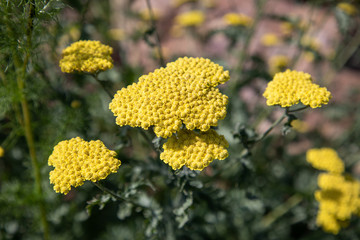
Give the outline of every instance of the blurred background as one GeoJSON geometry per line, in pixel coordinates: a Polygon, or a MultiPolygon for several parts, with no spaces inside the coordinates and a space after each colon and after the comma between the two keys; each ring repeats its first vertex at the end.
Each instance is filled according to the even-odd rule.
{"type": "Polygon", "coordinates": [[[360,179],[360,108],[360,17],[359,1],[223,0],[114,0],[30,1],[36,3],[31,50],[27,41],[29,6],[27,2],[1,0],[0,16],[1,73],[0,94],[0,145],[3,150],[0,159],[0,239],[45,239],[44,228],[47,228],[49,239],[299,239],[360,239],[360,221],[356,215],[338,235],[328,234],[315,224],[318,204],[314,198],[319,171],[312,168],[305,160],[306,151],[311,148],[329,147],[335,149],[345,164],[347,173],[356,179],[360,179]],[[217,131],[225,136],[230,144],[230,157],[223,161],[215,161],[202,172],[188,170],[173,171],[159,159],[158,154],[136,129],[117,126],[108,105],[111,100],[102,85],[114,94],[120,89],[137,81],[139,77],[183,56],[208,58],[230,71],[231,80],[218,88],[229,97],[228,115],[219,124],[217,131]],[[47,160],[57,142],[77,136],[90,140],[101,139],[109,149],[116,150],[122,163],[118,173],[110,175],[102,184],[123,195],[129,202],[118,202],[88,182],[64,196],[53,191],[48,179],[52,167],[47,166],[47,160]],[[289,69],[310,73],[317,84],[328,89],[333,97],[328,105],[315,109],[308,109],[295,114],[297,120],[279,125],[262,141],[251,148],[244,145],[244,136],[250,139],[263,134],[285,111],[279,107],[268,107],[262,94],[275,73],[289,69]],[[88,75],[62,73],[58,65],[62,50],[77,40],[98,40],[113,48],[114,68],[99,74],[102,86],[88,75]],[[20,109],[23,93],[29,104],[43,195],[34,190],[35,174],[25,136],[20,109]],[[26,67],[24,92],[19,91],[15,80],[17,76],[16,55],[26,67]],[[45,206],[47,227],[43,224],[39,204],[45,206]]]}

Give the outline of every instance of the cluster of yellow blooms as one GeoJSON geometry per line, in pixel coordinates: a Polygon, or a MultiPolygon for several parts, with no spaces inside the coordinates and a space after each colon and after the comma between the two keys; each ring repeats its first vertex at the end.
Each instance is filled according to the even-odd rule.
{"type": "Polygon", "coordinates": [[[206,143],[213,144],[214,149],[222,149],[221,146],[225,146],[221,137],[215,134],[210,128],[212,126],[217,126],[219,120],[224,118],[226,114],[226,106],[228,102],[228,97],[220,93],[216,86],[229,80],[229,72],[224,70],[221,66],[212,62],[208,59],[200,58],[192,58],[184,57],[170,63],[164,68],[157,69],[147,75],[140,77],[138,82],[120,90],[116,93],[109,107],[116,117],[116,123],[120,126],[129,125],[132,127],[141,127],[145,130],[154,125],[154,132],[159,137],[166,138],[170,137],[164,148],[161,159],[175,169],[177,169],[185,165],[194,170],[201,170],[205,167],[215,158],[219,158],[224,159],[226,155],[223,151],[219,156],[219,153],[211,153],[203,160],[199,164],[199,158],[204,156],[199,155],[197,145],[204,141],[206,143]],[[178,161],[171,153],[180,146],[183,146],[187,152],[187,160],[178,161]],[[198,129],[205,133],[197,134],[190,132],[195,129],[198,129]],[[183,126],[189,131],[180,130],[183,126]],[[175,140],[178,138],[186,141],[175,140]],[[178,135],[172,136],[175,132],[178,135]],[[212,140],[202,140],[212,138],[212,140]]]}
{"type": "Polygon", "coordinates": [[[324,148],[322,149],[310,149],[307,153],[307,160],[316,169],[329,171],[327,173],[323,173],[318,176],[318,185],[321,189],[315,192],[315,197],[319,204],[319,209],[317,217],[317,224],[323,228],[327,232],[334,234],[338,234],[342,226],[345,227],[353,214],[360,215],[360,182],[349,176],[343,176],[344,169],[344,165],[342,161],[334,150],[329,148],[324,148]]]}
{"type": "Polygon", "coordinates": [[[107,149],[105,146],[100,140],[88,142],[78,137],[72,139],[59,142],[54,148],[54,149],[48,160],[48,164],[56,168],[50,172],[50,183],[54,184],[54,191],[66,194],[71,190],[71,186],[76,187],[83,185],[85,180],[89,180],[95,182],[106,178],[111,173],[116,173],[121,163],[120,160],[115,158],[117,152],[107,149]]]}
{"type": "Polygon", "coordinates": [[[226,24],[234,26],[243,26],[247,27],[251,26],[253,21],[252,20],[251,18],[243,14],[233,13],[229,13],[225,15],[224,16],[223,18],[226,24]]]}
{"type": "Polygon", "coordinates": [[[99,41],[84,40],[82,41],[78,41],[72,44],[68,47],[62,51],[62,58],[60,62],[61,71],[68,73],[77,72],[83,72],[96,73],[100,71],[104,71],[113,68],[113,61],[111,57],[113,50],[112,48],[106,45],[101,44],[99,41]]]}
{"type": "Polygon", "coordinates": [[[357,7],[352,4],[344,2],[337,4],[337,8],[341,10],[350,16],[353,16],[357,14],[358,12],[358,11],[357,7]]]}
{"type": "Polygon", "coordinates": [[[261,39],[261,43],[265,46],[273,46],[278,45],[281,41],[277,35],[272,33],[268,33],[264,35],[263,35],[261,39]]]}
{"type": "Polygon", "coordinates": [[[141,77],[138,82],[120,90],[116,93],[109,107],[116,117],[116,123],[120,126],[129,125],[132,127],[140,127],[147,129],[151,126],[155,126],[154,131],[158,137],[168,138],[174,133],[180,130],[183,123],[188,130],[198,129],[205,131],[209,130],[211,126],[216,126],[219,119],[223,119],[226,114],[226,106],[228,102],[228,97],[220,93],[216,86],[229,80],[229,71],[224,71],[221,66],[212,62],[208,59],[200,58],[186,58],[180,58],[174,62],[167,64],[166,68],[161,68],[141,77]]]}
{"type": "Polygon", "coordinates": [[[164,152],[161,152],[160,159],[171,166],[175,170],[184,166],[184,165],[192,170],[202,170],[210,164],[214,159],[223,160],[228,157],[228,152],[226,149],[229,145],[224,136],[217,134],[215,130],[210,129],[209,131],[197,133],[193,131],[185,130],[181,130],[175,135],[169,138],[167,142],[163,146],[164,152]]]}
{"type": "Polygon", "coordinates": [[[320,149],[311,149],[307,151],[306,158],[309,163],[316,169],[328,171],[328,172],[333,173],[341,174],[344,170],[344,165],[343,161],[339,158],[338,154],[333,149],[329,148],[322,148],[320,149]]]}
{"type": "Polygon", "coordinates": [[[313,108],[321,107],[323,104],[327,104],[331,98],[331,93],[325,88],[313,83],[310,74],[304,73],[305,72],[292,71],[288,69],[284,72],[278,73],[274,76],[273,80],[269,82],[265,91],[263,95],[267,100],[267,105],[279,105],[282,107],[289,107],[293,105],[298,104],[300,100],[304,105],[309,106],[313,108]]]}
{"type": "Polygon", "coordinates": [[[180,14],[175,18],[175,22],[179,25],[183,27],[199,26],[200,25],[205,21],[205,16],[203,12],[196,10],[192,11],[191,11],[180,14]]]}

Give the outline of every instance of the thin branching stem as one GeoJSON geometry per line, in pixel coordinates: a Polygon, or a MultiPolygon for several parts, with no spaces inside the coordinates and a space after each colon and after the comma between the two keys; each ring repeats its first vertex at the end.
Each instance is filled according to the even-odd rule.
{"type": "Polygon", "coordinates": [[[35,180],[35,192],[40,198],[39,202],[40,212],[40,216],[43,229],[43,236],[45,240],[49,239],[49,229],[47,220],[46,215],[46,209],[42,187],[41,185],[42,179],[40,171],[40,167],[37,158],[35,147],[35,143],[32,129],[31,124],[31,117],[28,103],[23,91],[25,87],[26,71],[29,62],[30,56],[30,51],[32,48],[32,41],[33,23],[35,16],[35,0],[31,0],[28,4],[29,8],[29,12],[27,25],[26,36],[27,40],[26,44],[28,50],[21,65],[21,61],[17,55],[16,49],[13,49],[14,64],[16,68],[20,69],[16,77],[19,90],[21,94],[21,105],[23,118],[22,120],[26,141],[29,149],[29,153],[31,161],[34,176],[35,180]]]}
{"type": "Polygon", "coordinates": [[[98,74],[90,74],[101,86],[110,98],[111,100],[114,96],[114,95],[107,87],[103,81],[102,81],[98,78],[98,74]]]}
{"type": "Polygon", "coordinates": [[[159,34],[156,27],[156,24],[150,0],[146,0],[147,7],[149,12],[150,19],[150,23],[153,30],[154,29],[155,36],[156,40],[157,49],[159,58],[160,65],[161,67],[165,67],[165,63],[163,55],[161,43],[159,34]]]}

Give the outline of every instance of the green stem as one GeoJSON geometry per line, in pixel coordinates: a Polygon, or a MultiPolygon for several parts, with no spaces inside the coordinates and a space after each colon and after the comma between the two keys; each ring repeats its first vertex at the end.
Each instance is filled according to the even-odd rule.
{"type": "Polygon", "coordinates": [[[306,106],[302,107],[295,109],[291,110],[289,109],[288,108],[287,113],[292,113],[304,110],[308,108],[309,108],[309,106],[306,106]]]}
{"type": "Polygon", "coordinates": [[[149,11],[151,27],[153,28],[155,32],[156,42],[158,48],[158,52],[160,64],[161,67],[165,67],[165,62],[163,56],[161,44],[160,37],[157,30],[154,16],[152,9],[151,3],[150,0],[146,0],[147,7],[149,11]]]}
{"type": "Polygon", "coordinates": [[[272,211],[265,216],[264,216],[260,222],[260,227],[263,228],[267,228],[271,226],[275,221],[285,214],[291,209],[297,205],[302,201],[303,197],[297,194],[295,194],[289,198],[286,202],[278,206],[272,211]]]}
{"type": "MultiPolygon", "coordinates": [[[[265,4],[266,4],[267,0],[259,0],[257,4],[257,11],[252,25],[250,29],[249,29],[244,42],[244,46],[243,46],[241,51],[240,51],[238,64],[236,70],[237,68],[238,74],[238,79],[241,79],[244,68],[245,63],[247,59],[249,46],[254,35],[256,28],[256,27],[262,16],[265,4]]],[[[228,87],[228,91],[232,92],[235,91],[238,85],[238,81],[230,81],[228,87]]],[[[239,83],[242,85],[244,84],[239,83]]]]}
{"type": "Polygon", "coordinates": [[[98,74],[90,74],[102,87],[106,93],[107,93],[111,100],[114,96],[114,95],[107,87],[103,81],[102,81],[98,78],[98,74]]]}
{"type": "Polygon", "coordinates": [[[255,142],[259,142],[265,138],[271,131],[285,119],[288,115],[288,111],[286,110],[284,114],[271,125],[264,133],[255,140],[255,142]]]}
{"type": "Polygon", "coordinates": [[[112,196],[118,200],[129,202],[130,202],[130,201],[122,197],[111,190],[105,187],[99,183],[97,182],[92,182],[94,185],[104,192],[112,196]]]}
{"type": "Polygon", "coordinates": [[[27,39],[27,46],[28,50],[26,53],[22,66],[20,66],[20,60],[17,56],[15,51],[13,54],[16,61],[14,61],[16,67],[21,71],[16,75],[17,79],[17,83],[19,90],[21,94],[21,105],[23,116],[23,124],[25,135],[26,140],[29,150],[33,172],[35,179],[35,192],[40,198],[39,202],[41,221],[43,228],[43,235],[44,239],[49,239],[49,229],[47,220],[46,215],[46,209],[45,205],[44,196],[41,184],[42,180],[40,171],[40,167],[38,162],[35,148],[35,144],[32,130],[31,125],[31,118],[30,113],[29,106],[23,91],[25,86],[26,70],[30,57],[30,52],[32,48],[32,40],[33,22],[35,15],[35,0],[31,0],[29,3],[29,13],[28,18],[26,35],[27,39]]]}

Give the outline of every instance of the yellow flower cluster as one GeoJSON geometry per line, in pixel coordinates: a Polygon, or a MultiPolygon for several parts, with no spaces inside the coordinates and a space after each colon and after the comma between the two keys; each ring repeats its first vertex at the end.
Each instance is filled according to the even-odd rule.
{"type": "Polygon", "coordinates": [[[0,157],[3,157],[5,152],[3,148],[0,146],[0,157]]]}
{"type": "Polygon", "coordinates": [[[105,146],[100,140],[87,142],[78,137],[72,139],[59,142],[54,148],[54,149],[48,160],[48,164],[56,168],[50,172],[50,183],[54,184],[54,191],[62,193],[66,195],[71,189],[71,186],[76,187],[83,185],[85,180],[89,180],[95,182],[106,178],[111,173],[115,173],[121,164],[120,160],[114,158],[117,152],[107,149],[105,146]]]}
{"type": "Polygon", "coordinates": [[[98,41],[84,40],[75,42],[68,47],[63,50],[62,54],[62,58],[59,64],[62,72],[70,73],[75,72],[83,72],[96,73],[100,71],[104,71],[113,67],[113,61],[111,57],[113,50],[111,47],[102,44],[98,41]]]}
{"type": "Polygon", "coordinates": [[[228,152],[226,149],[229,145],[224,136],[217,134],[215,130],[210,129],[209,131],[197,133],[193,131],[185,130],[181,130],[175,135],[169,138],[167,142],[163,146],[164,152],[161,152],[160,159],[171,166],[175,170],[184,166],[184,165],[192,170],[202,170],[210,164],[215,159],[223,160],[228,157],[228,152]]]}
{"type": "Polygon", "coordinates": [[[360,183],[350,177],[345,177],[339,174],[324,173],[319,175],[318,180],[318,186],[322,189],[315,192],[315,197],[318,202],[319,200],[319,209],[317,217],[317,224],[322,227],[325,231],[336,235],[342,227],[346,227],[348,219],[349,221],[354,213],[355,214],[360,216],[360,183]]]}
{"type": "Polygon", "coordinates": [[[273,80],[269,82],[265,91],[263,95],[267,100],[267,105],[279,105],[282,107],[289,107],[293,105],[298,104],[300,100],[304,105],[309,106],[313,108],[321,107],[323,104],[327,104],[331,98],[331,93],[324,87],[320,87],[319,85],[312,83],[312,79],[310,75],[304,72],[292,71],[288,69],[284,72],[279,73],[275,74],[273,80]]]}
{"type": "Polygon", "coordinates": [[[226,115],[226,106],[228,102],[228,97],[220,93],[216,86],[229,80],[229,72],[224,70],[221,66],[212,62],[208,59],[200,58],[190,58],[184,57],[167,64],[166,68],[161,68],[139,78],[138,82],[120,90],[116,93],[109,107],[116,117],[116,123],[120,126],[129,125],[132,127],[140,127],[146,129],[154,125],[154,132],[159,137],[168,138],[174,133],[179,131],[183,123],[190,130],[197,129],[204,131],[209,130],[211,126],[216,126],[219,119],[223,119],[226,115]]]}
{"type": "Polygon", "coordinates": [[[270,73],[274,75],[276,73],[285,70],[289,64],[290,60],[289,57],[288,57],[284,55],[274,55],[276,56],[272,56],[269,61],[269,67],[270,73]]]}
{"type": "Polygon", "coordinates": [[[347,15],[352,16],[356,15],[358,13],[358,9],[352,4],[344,2],[337,4],[337,8],[341,10],[347,14],[347,15]]]}
{"type": "Polygon", "coordinates": [[[344,164],[342,160],[339,157],[335,150],[334,150],[330,148],[322,148],[320,149],[311,149],[307,151],[306,158],[307,162],[309,162],[314,168],[327,171],[331,173],[340,174],[344,172],[344,164]]]}
{"type": "Polygon", "coordinates": [[[280,40],[278,36],[272,33],[268,33],[263,36],[262,35],[261,42],[264,46],[274,46],[279,44],[281,40],[280,40]]]}
{"type": "Polygon", "coordinates": [[[309,127],[307,123],[301,120],[297,119],[291,121],[291,127],[295,130],[301,133],[304,133],[308,131],[309,127]]]}
{"type": "Polygon", "coordinates": [[[201,25],[204,22],[205,18],[204,14],[200,11],[194,10],[195,11],[191,11],[180,14],[176,17],[175,22],[179,25],[184,27],[197,26],[201,25]]]}
{"type": "Polygon", "coordinates": [[[249,17],[243,14],[233,13],[229,13],[225,15],[224,16],[223,18],[226,24],[234,26],[243,26],[247,27],[252,25],[252,19],[249,17]]]}

